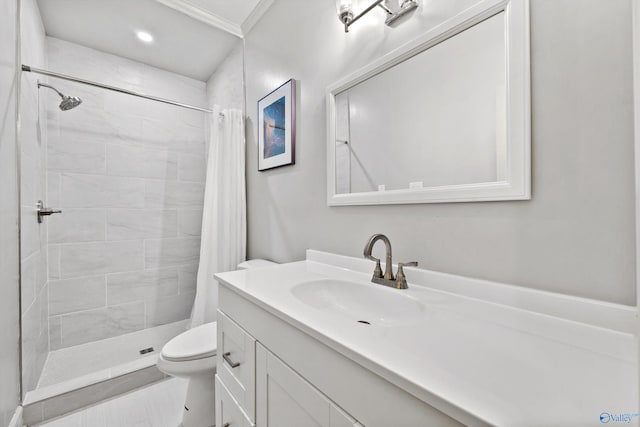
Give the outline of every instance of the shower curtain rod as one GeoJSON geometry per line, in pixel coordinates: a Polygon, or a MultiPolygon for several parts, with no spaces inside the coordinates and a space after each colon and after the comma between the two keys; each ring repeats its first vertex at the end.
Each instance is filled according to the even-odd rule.
{"type": "MultiPolygon", "coordinates": [[[[212,110],[179,102],[163,98],[143,94],[125,89],[99,83],[74,77],[50,71],[29,66],[22,64],[22,71],[35,73],[53,77],[78,83],[105,89],[121,93],[159,102],[185,108],[209,113],[213,113],[212,110]]],[[[220,117],[224,117],[224,113],[219,113],[220,117]]]]}

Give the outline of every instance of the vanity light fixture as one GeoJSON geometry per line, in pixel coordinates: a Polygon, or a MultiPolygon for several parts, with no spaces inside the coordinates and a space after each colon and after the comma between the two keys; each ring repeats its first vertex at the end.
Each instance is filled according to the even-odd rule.
{"type": "Polygon", "coordinates": [[[354,13],[354,0],[336,0],[336,5],[339,20],[343,23],[345,32],[348,32],[351,25],[376,7],[379,7],[385,11],[387,15],[385,22],[386,25],[390,25],[396,20],[417,8],[418,6],[417,0],[399,0],[399,5],[395,10],[391,9],[388,5],[389,0],[375,0],[361,12],[356,15],[354,13]]]}

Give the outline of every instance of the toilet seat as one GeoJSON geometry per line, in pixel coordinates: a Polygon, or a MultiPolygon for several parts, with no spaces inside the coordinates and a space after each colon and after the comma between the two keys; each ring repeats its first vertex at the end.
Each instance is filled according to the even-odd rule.
{"type": "Polygon", "coordinates": [[[161,353],[162,358],[168,361],[174,362],[189,361],[202,359],[215,356],[217,344],[217,322],[211,322],[191,329],[175,337],[164,346],[161,353]]]}

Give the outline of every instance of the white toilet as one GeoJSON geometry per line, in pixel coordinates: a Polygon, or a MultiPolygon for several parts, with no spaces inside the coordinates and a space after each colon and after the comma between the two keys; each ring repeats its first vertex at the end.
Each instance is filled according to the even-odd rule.
{"type": "MultiPolygon", "coordinates": [[[[182,427],[212,427],[215,422],[215,386],[217,335],[217,322],[212,322],[191,329],[177,336],[171,340],[163,347],[157,363],[158,369],[171,376],[189,379],[188,389],[184,408],[182,427]]],[[[276,263],[259,259],[244,262],[238,265],[238,269],[250,269],[272,266],[276,263]]]]}

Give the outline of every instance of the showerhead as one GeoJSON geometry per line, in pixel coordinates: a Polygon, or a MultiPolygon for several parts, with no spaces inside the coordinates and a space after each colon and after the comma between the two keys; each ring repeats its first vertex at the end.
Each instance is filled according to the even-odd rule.
{"type": "Polygon", "coordinates": [[[82,103],[82,100],[78,97],[72,97],[64,95],[63,98],[62,102],[60,103],[59,107],[62,111],[66,111],[72,109],[76,107],[82,103]]]}
{"type": "Polygon", "coordinates": [[[82,100],[78,97],[73,97],[65,95],[52,86],[38,82],[38,88],[42,87],[46,87],[51,89],[57,93],[62,99],[61,103],[60,103],[59,107],[62,111],[66,111],[74,108],[81,104],[82,100]]]}

